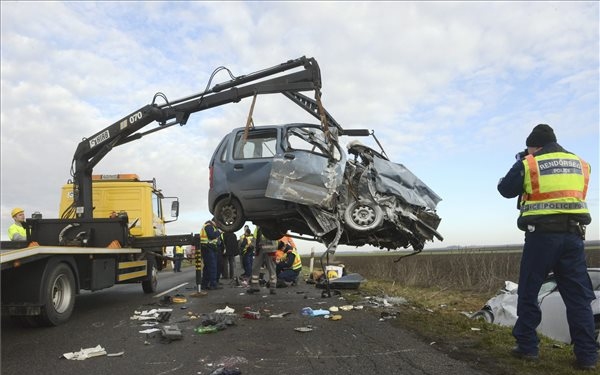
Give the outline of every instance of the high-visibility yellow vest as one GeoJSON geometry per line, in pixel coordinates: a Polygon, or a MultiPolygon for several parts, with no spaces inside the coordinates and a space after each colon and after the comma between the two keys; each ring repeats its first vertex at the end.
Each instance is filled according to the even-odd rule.
{"type": "Polygon", "coordinates": [[[207,225],[213,225],[210,223],[205,223],[201,229],[200,234],[200,243],[203,244],[212,244],[216,245],[218,242],[219,237],[217,237],[213,239],[209,239],[207,235],[206,228],[207,225]]]}
{"type": "Polygon", "coordinates": [[[184,249],[180,246],[176,246],[175,249],[175,254],[182,254],[184,253],[184,249]]]}
{"type": "Polygon", "coordinates": [[[8,235],[10,240],[13,240],[13,236],[16,234],[18,234],[25,238],[26,238],[26,231],[24,227],[16,224],[17,223],[13,223],[8,229],[8,235]]]}
{"type": "Polygon", "coordinates": [[[528,155],[523,161],[525,171],[524,182],[524,188],[525,192],[522,197],[520,210],[522,216],[566,214],[590,214],[585,200],[588,188],[590,171],[590,166],[583,160],[575,155],[564,152],[555,152],[538,156],[528,155]]]}
{"type": "Polygon", "coordinates": [[[294,248],[291,252],[295,255],[294,262],[292,265],[292,270],[299,270],[302,268],[302,264],[300,256],[296,249],[294,248]]]}

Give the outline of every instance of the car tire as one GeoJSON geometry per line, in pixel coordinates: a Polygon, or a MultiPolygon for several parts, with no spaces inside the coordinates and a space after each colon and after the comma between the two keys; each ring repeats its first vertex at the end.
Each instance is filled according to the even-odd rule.
{"type": "Polygon", "coordinates": [[[236,198],[223,198],[215,204],[214,216],[218,227],[225,232],[235,232],[241,229],[245,221],[241,205],[236,198]]]}
{"type": "Polygon", "coordinates": [[[478,311],[471,315],[471,319],[479,320],[483,320],[488,323],[493,323],[494,319],[492,312],[488,310],[483,309],[478,311]]]}
{"type": "Polygon", "coordinates": [[[38,317],[40,325],[49,326],[56,326],[65,322],[70,318],[74,307],[76,292],[75,280],[73,272],[68,264],[60,262],[52,267],[54,268],[49,269],[44,279],[42,286],[42,314],[38,317]]]}
{"type": "Polygon", "coordinates": [[[367,232],[379,227],[383,221],[383,211],[378,205],[373,202],[362,200],[351,202],[351,204],[346,208],[344,215],[344,219],[347,227],[358,232],[367,232]]]}

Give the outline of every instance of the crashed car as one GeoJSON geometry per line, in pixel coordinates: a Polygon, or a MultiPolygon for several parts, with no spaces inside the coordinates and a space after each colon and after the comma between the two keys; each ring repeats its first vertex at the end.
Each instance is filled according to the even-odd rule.
{"type": "Polygon", "coordinates": [[[259,226],[267,237],[275,240],[288,232],[311,236],[324,242],[360,246],[367,244],[382,248],[393,249],[411,247],[420,251],[426,241],[443,237],[436,231],[440,221],[435,209],[441,198],[404,166],[390,161],[384,154],[355,141],[349,143],[347,152],[340,144],[338,136],[374,135],[367,130],[349,130],[336,135],[337,129],[324,130],[320,125],[301,123],[235,129],[223,138],[213,154],[210,163],[209,209],[221,230],[237,232],[247,220],[259,226]]]}
{"type": "MultiPolygon", "coordinates": [[[[542,314],[542,320],[537,329],[539,333],[558,341],[571,344],[571,340],[566,315],[566,308],[558,289],[554,275],[550,274],[543,283],[538,296],[538,301],[542,314]]],[[[508,281],[498,295],[488,300],[482,309],[471,315],[473,319],[483,319],[488,322],[506,326],[514,326],[517,319],[518,284],[508,281]]],[[[594,317],[596,332],[596,339],[600,341],[599,333],[600,327],[600,268],[588,268],[588,272],[596,298],[591,304],[594,317]]]]}

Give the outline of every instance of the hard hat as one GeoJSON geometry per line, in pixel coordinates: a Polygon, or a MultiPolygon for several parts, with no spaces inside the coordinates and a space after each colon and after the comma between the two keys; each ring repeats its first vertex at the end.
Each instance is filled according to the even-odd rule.
{"type": "Polygon", "coordinates": [[[18,214],[24,212],[24,209],[20,208],[14,208],[11,212],[11,217],[15,217],[18,214]]]}

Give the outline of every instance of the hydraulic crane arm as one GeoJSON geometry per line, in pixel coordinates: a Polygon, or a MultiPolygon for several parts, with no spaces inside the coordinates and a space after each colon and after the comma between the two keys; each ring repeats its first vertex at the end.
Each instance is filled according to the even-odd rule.
{"type": "Polygon", "coordinates": [[[115,147],[140,138],[145,135],[176,124],[185,125],[193,113],[230,103],[238,102],[244,98],[256,95],[277,93],[281,93],[313,115],[327,126],[333,126],[341,129],[335,120],[324,110],[320,111],[316,102],[297,92],[314,90],[316,98],[320,98],[321,80],[320,69],[315,59],[304,56],[269,68],[217,84],[203,92],[174,101],[159,105],[153,102],[135,111],[90,137],[84,139],[79,144],[74,155],[72,170],[74,186],[74,207],[78,218],[92,218],[92,172],[95,165],[115,147]],[[158,126],[145,132],[139,130],[156,121],[158,126]],[[281,74],[295,68],[303,68],[302,70],[281,74]]]}

